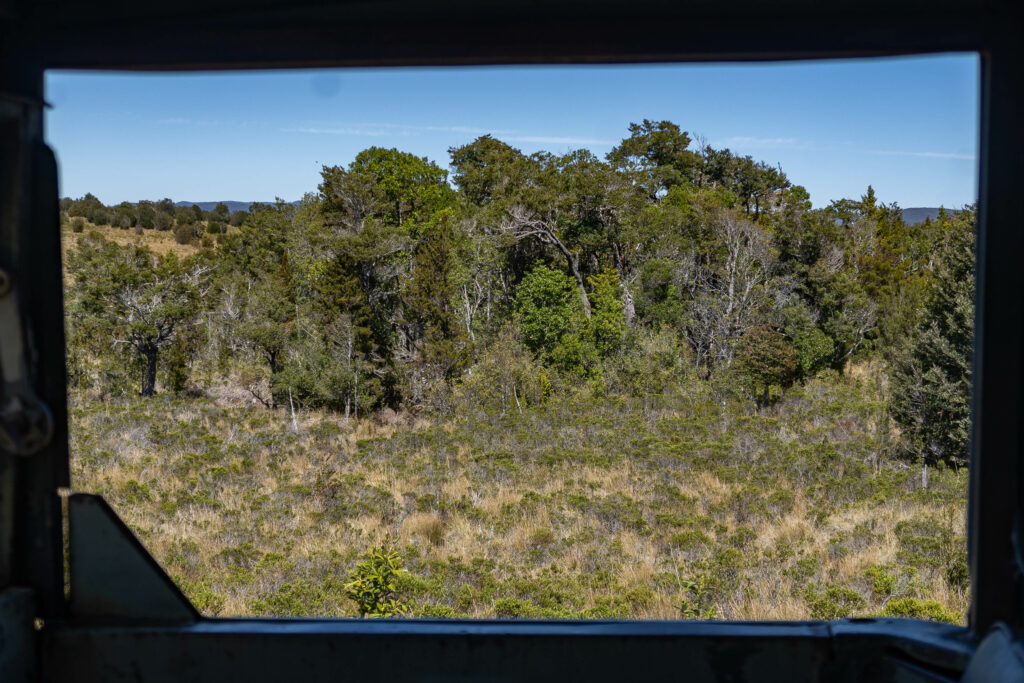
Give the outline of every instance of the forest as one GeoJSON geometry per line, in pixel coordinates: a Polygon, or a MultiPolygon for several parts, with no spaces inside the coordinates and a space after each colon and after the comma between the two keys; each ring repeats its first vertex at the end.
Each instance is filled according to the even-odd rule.
{"type": "Polygon", "coordinates": [[[210,614],[292,614],[600,618],[831,618],[872,614],[962,621],[968,590],[963,547],[974,286],[974,207],[964,207],[912,225],[873,191],[813,209],[808,193],[777,167],[710,146],[670,121],[642,121],[603,160],[587,151],[527,154],[487,134],[449,152],[448,167],[395,149],[369,147],[344,166],[323,166],[319,187],[296,203],[253,204],[248,212],[176,206],[170,199],[105,206],[95,196],[62,200],[75,487],[104,493],[199,607],[210,614]]]}

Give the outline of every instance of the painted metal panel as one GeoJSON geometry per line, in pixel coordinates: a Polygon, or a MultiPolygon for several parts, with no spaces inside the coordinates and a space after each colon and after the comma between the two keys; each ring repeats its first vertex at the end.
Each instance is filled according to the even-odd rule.
{"type": "Polygon", "coordinates": [[[4,683],[28,683],[36,680],[36,665],[34,641],[35,637],[34,620],[35,613],[34,597],[31,590],[23,587],[12,587],[0,591],[0,680],[4,683]]]}
{"type": "Polygon", "coordinates": [[[198,614],[171,580],[101,497],[76,493],[69,498],[69,517],[70,613],[74,618],[87,620],[104,619],[108,620],[186,622],[197,620],[198,614]]]}

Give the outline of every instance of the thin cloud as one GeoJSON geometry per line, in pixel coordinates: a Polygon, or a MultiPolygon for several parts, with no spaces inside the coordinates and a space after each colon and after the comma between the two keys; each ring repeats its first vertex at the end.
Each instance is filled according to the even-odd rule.
{"type": "Polygon", "coordinates": [[[716,147],[743,147],[766,148],[806,148],[807,144],[798,139],[790,137],[770,137],[766,138],[746,136],[735,136],[714,142],[716,147]]]}
{"type": "Polygon", "coordinates": [[[886,156],[903,156],[923,158],[953,159],[964,160],[975,160],[976,156],[971,154],[944,152],[927,152],[911,151],[889,150],[865,150],[870,154],[886,156]]]}
{"type": "Polygon", "coordinates": [[[284,132],[288,132],[309,134],[322,135],[355,136],[363,136],[376,137],[392,135],[406,135],[409,133],[397,133],[393,131],[385,131],[377,129],[360,128],[356,127],[330,128],[298,127],[281,129],[284,132]]]}
{"type": "Polygon", "coordinates": [[[234,120],[202,119],[183,117],[170,117],[157,120],[157,123],[163,125],[204,127],[215,126],[227,126],[241,128],[264,127],[265,123],[260,121],[234,120]]]}
{"type": "Polygon", "coordinates": [[[283,129],[284,132],[298,132],[312,134],[366,136],[374,136],[397,135],[406,136],[423,132],[443,132],[456,133],[504,135],[513,134],[519,132],[512,130],[498,130],[485,128],[462,126],[421,126],[401,124],[379,123],[371,124],[356,124],[337,126],[303,126],[283,129]]]}
{"type": "Polygon", "coordinates": [[[587,145],[613,146],[614,142],[598,139],[568,137],[532,136],[508,136],[503,139],[514,142],[526,142],[544,144],[587,145]]]}
{"type": "Polygon", "coordinates": [[[611,146],[613,142],[601,139],[560,136],[542,136],[523,134],[519,131],[465,126],[421,126],[383,123],[379,124],[358,124],[334,127],[302,126],[283,129],[284,132],[324,135],[379,137],[390,136],[408,136],[424,132],[437,132],[479,135],[493,135],[509,142],[573,145],[590,145],[611,146]]]}
{"type": "Polygon", "coordinates": [[[764,138],[741,136],[736,136],[714,142],[715,146],[773,149],[781,149],[785,148],[819,152],[838,151],[852,152],[861,151],[867,154],[882,156],[895,156],[923,158],[967,160],[975,160],[976,156],[972,154],[949,152],[915,151],[875,149],[857,150],[853,142],[843,143],[837,148],[833,146],[815,146],[796,138],[786,137],[764,138]]]}

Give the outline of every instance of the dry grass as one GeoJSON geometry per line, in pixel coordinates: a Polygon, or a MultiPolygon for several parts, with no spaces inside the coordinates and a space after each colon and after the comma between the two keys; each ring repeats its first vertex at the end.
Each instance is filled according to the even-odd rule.
{"type": "Polygon", "coordinates": [[[841,386],[810,386],[762,415],[682,396],[652,419],[646,435],[627,425],[638,406],[593,403],[590,429],[574,429],[578,402],[554,403],[520,416],[464,417],[435,424],[421,418],[351,421],[326,413],[302,414],[296,435],[287,416],[232,400],[229,396],[186,402],[161,397],[103,404],[76,398],[73,411],[73,476],[77,489],[103,493],[202,609],[214,614],[348,614],[352,608],[338,588],[362,552],[386,538],[394,538],[409,570],[404,589],[416,615],[680,618],[682,603],[704,599],[719,617],[733,619],[803,619],[819,615],[830,587],[846,587],[862,599],[848,614],[879,614],[892,596],[936,601],[955,614],[964,614],[968,592],[947,580],[947,566],[963,542],[966,472],[937,471],[928,490],[922,490],[916,471],[878,456],[873,425],[877,408],[866,409],[861,377],[841,386]],[[868,574],[874,566],[894,577],[892,594],[877,595],[868,574]],[[712,583],[706,594],[695,596],[686,582],[702,576],[712,583]],[[930,531],[908,531],[908,525],[928,522],[930,531]],[[819,455],[826,442],[836,456],[819,455]],[[937,546],[919,540],[930,533],[937,546]]]}

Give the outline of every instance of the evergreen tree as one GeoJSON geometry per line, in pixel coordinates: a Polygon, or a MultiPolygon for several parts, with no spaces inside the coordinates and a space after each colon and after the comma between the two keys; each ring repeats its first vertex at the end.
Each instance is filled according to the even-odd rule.
{"type": "Polygon", "coordinates": [[[457,266],[456,259],[455,231],[453,227],[454,215],[450,210],[438,214],[430,225],[426,226],[414,252],[409,282],[404,299],[410,321],[415,330],[413,334],[419,351],[418,363],[435,371],[449,384],[463,372],[470,358],[469,350],[464,327],[455,311],[457,292],[455,288],[454,273],[457,266]]]}
{"type": "Polygon", "coordinates": [[[619,275],[614,269],[607,268],[588,279],[592,289],[591,298],[593,312],[589,325],[590,336],[598,352],[605,357],[612,355],[620,349],[627,330],[626,319],[623,309],[619,275]]]}
{"type": "Polygon", "coordinates": [[[943,462],[955,466],[966,465],[970,423],[971,364],[973,351],[975,275],[975,249],[974,212],[972,208],[953,215],[943,213],[937,220],[944,237],[934,278],[928,292],[927,303],[905,350],[896,360],[891,383],[890,409],[894,418],[902,427],[908,446],[927,463],[943,462]]]}

